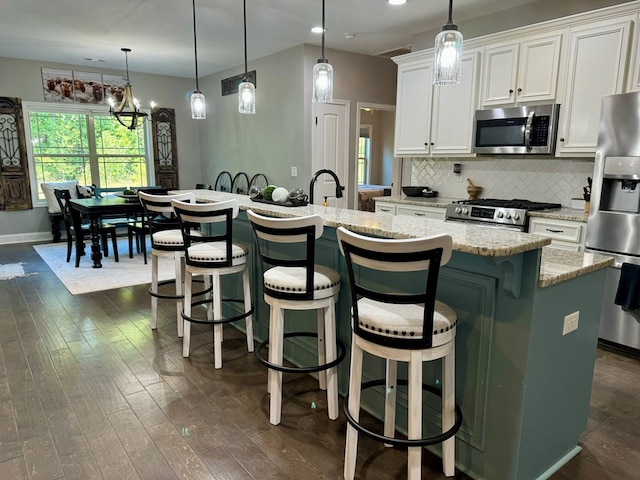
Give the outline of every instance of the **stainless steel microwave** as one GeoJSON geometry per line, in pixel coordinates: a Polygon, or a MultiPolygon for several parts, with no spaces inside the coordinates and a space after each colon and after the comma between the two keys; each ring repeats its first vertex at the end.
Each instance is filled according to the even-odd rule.
{"type": "Polygon", "coordinates": [[[480,154],[529,154],[546,155],[553,154],[555,150],[559,110],[559,104],[545,104],[547,105],[526,106],[477,110],[475,117],[474,142],[474,152],[480,154]]]}

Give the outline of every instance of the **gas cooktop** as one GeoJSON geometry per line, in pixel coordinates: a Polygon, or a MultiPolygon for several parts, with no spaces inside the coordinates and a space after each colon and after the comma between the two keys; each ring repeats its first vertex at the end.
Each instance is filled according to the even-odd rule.
{"type": "Polygon", "coordinates": [[[529,211],[540,210],[557,209],[561,208],[561,204],[553,203],[536,202],[522,199],[513,199],[509,200],[503,199],[478,199],[474,200],[461,200],[453,203],[469,205],[493,207],[517,209],[525,210],[529,211]]]}
{"type": "Polygon", "coordinates": [[[527,212],[537,210],[548,210],[561,208],[561,204],[552,203],[536,202],[520,199],[505,200],[503,199],[478,199],[476,200],[461,200],[448,205],[446,209],[446,220],[454,221],[477,222],[482,224],[506,227],[516,229],[523,231],[527,229],[528,218],[527,212]]]}

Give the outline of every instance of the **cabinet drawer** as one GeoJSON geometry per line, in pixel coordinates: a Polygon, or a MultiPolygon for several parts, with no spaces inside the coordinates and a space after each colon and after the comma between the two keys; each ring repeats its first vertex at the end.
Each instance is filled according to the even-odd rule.
{"type": "Polygon", "coordinates": [[[570,242],[581,243],[584,226],[578,222],[568,223],[554,222],[536,219],[532,219],[530,223],[529,233],[544,235],[555,239],[570,242]]]}
{"type": "Polygon", "coordinates": [[[419,207],[410,206],[398,205],[396,211],[398,215],[406,215],[439,220],[444,220],[445,213],[445,209],[441,208],[437,208],[419,207]]]}
{"type": "Polygon", "coordinates": [[[396,214],[396,209],[395,205],[385,203],[377,202],[375,204],[375,212],[378,213],[387,213],[396,214]]]}

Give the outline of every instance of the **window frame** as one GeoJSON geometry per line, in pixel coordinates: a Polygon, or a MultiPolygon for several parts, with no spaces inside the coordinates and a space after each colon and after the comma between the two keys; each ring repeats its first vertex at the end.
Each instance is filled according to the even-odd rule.
{"type": "MultiPolygon", "coordinates": [[[[91,150],[89,158],[91,173],[92,177],[97,174],[94,169],[99,168],[93,157],[97,159],[100,155],[98,154],[95,139],[95,129],[94,116],[99,115],[109,115],[109,106],[41,102],[23,101],[23,122],[29,167],[29,178],[32,194],[32,207],[47,207],[47,200],[39,200],[37,194],[40,181],[37,176],[35,158],[33,151],[32,136],[30,121],[30,113],[35,112],[88,115],[88,142],[91,150]]],[[[148,185],[153,185],[155,181],[155,171],[151,130],[151,112],[146,109],[141,109],[149,115],[148,119],[143,126],[139,127],[144,129],[145,151],[148,185]]]]}

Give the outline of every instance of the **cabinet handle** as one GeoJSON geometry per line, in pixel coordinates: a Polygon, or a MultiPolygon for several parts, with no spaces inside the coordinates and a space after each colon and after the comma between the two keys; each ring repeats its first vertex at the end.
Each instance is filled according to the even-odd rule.
{"type": "Polygon", "coordinates": [[[380,208],[378,209],[382,212],[387,212],[387,213],[391,211],[390,209],[380,208]]]}
{"type": "Polygon", "coordinates": [[[415,217],[416,216],[420,216],[422,217],[426,215],[427,214],[423,213],[414,212],[415,217]]]}
{"type": "Polygon", "coordinates": [[[563,230],[559,230],[546,228],[546,231],[553,233],[562,233],[565,231],[563,230]]]}

